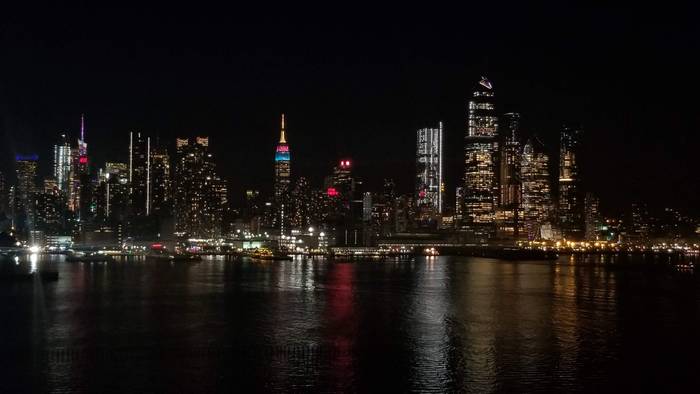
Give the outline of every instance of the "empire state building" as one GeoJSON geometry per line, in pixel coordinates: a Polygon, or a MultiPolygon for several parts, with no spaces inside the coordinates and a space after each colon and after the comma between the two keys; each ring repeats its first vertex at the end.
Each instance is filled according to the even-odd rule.
{"type": "Polygon", "coordinates": [[[275,167],[274,190],[274,194],[275,200],[279,203],[282,197],[286,194],[289,189],[290,179],[290,150],[286,140],[285,121],[285,117],[282,113],[280,139],[275,151],[275,167]]]}

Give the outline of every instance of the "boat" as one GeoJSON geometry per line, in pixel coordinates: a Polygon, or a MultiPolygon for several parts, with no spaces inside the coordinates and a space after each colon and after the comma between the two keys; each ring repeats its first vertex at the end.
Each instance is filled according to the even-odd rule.
{"type": "Polygon", "coordinates": [[[162,253],[150,253],[145,256],[146,261],[172,261],[174,258],[174,256],[170,254],[162,253]]]}
{"type": "Polygon", "coordinates": [[[150,253],[145,256],[146,260],[155,261],[185,262],[201,261],[201,256],[192,254],[180,254],[158,253],[150,253]]]}
{"type": "Polygon", "coordinates": [[[263,260],[292,260],[292,256],[278,252],[274,252],[267,248],[260,248],[246,254],[245,255],[254,259],[263,260]]]}
{"type": "Polygon", "coordinates": [[[175,262],[187,262],[200,261],[202,260],[201,256],[193,254],[177,254],[173,256],[172,256],[171,260],[175,262]]]}

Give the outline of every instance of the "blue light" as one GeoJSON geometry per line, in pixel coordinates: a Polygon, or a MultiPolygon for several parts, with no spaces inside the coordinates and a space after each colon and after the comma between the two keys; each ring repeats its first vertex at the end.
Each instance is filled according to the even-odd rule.
{"type": "Polygon", "coordinates": [[[38,155],[36,154],[25,155],[17,154],[16,157],[16,161],[38,161],[38,155]]]}
{"type": "Polygon", "coordinates": [[[276,152],[275,157],[275,161],[290,161],[290,153],[288,152],[276,152]]]}

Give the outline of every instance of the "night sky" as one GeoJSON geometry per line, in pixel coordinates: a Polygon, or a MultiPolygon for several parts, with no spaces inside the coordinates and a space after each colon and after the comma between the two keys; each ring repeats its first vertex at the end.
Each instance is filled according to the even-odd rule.
{"type": "Polygon", "coordinates": [[[157,136],[171,148],[176,136],[208,135],[222,174],[229,180],[234,202],[247,187],[271,191],[274,147],[279,134],[279,114],[287,113],[293,176],[308,176],[317,187],[339,158],[353,158],[358,173],[377,189],[385,176],[394,178],[402,192],[412,191],[416,128],[445,123],[448,163],[446,170],[449,202],[463,171],[462,156],[467,100],[482,74],[493,81],[500,112],[518,111],[522,114],[524,138],[537,132],[557,159],[559,125],[564,121],[581,121],[586,132],[582,163],[585,188],[600,195],[604,212],[621,212],[633,201],[646,201],[652,206],[671,206],[700,214],[698,159],[700,120],[696,97],[700,83],[700,33],[691,10],[563,8],[566,5],[519,8],[407,9],[405,5],[381,8],[350,3],[328,4],[320,8],[211,8],[192,2],[192,8],[173,9],[171,5],[117,9],[63,6],[5,9],[2,16],[0,74],[0,169],[12,178],[14,153],[39,153],[42,175],[50,174],[52,145],[63,130],[77,137],[81,112],[86,114],[89,152],[93,166],[127,159],[129,130],[157,136]]]}

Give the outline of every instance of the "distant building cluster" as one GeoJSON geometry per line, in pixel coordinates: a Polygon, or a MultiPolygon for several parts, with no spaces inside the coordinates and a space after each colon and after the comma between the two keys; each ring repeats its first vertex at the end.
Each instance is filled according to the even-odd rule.
{"type": "Polygon", "coordinates": [[[575,122],[561,126],[557,163],[535,132],[523,138],[520,113],[498,113],[493,84],[485,77],[476,84],[466,107],[463,150],[464,164],[457,187],[453,190],[454,204],[448,203],[445,176],[444,126],[440,120],[416,131],[415,169],[415,187],[411,193],[399,193],[392,178],[386,177],[380,190],[371,190],[355,170],[356,164],[351,157],[339,157],[320,186],[313,186],[306,177],[293,173],[293,157],[285,118],[282,114],[279,141],[274,149],[271,195],[252,189],[246,190],[244,205],[235,209],[230,206],[228,185],[220,173],[207,136],[176,138],[174,148],[142,132],[129,132],[124,162],[107,162],[100,169],[92,165],[85,136],[85,116],[81,116],[79,138],[68,138],[69,133],[60,133],[53,148],[52,175],[39,183],[37,154],[19,154],[15,158],[16,182],[12,184],[0,172],[0,230],[28,243],[48,245],[66,239],[87,244],[123,245],[126,241],[187,239],[196,244],[232,240],[247,245],[273,244],[281,249],[321,251],[328,247],[373,246],[402,238],[439,237],[453,243],[487,243],[509,241],[622,241],[643,243],[653,238],[676,240],[697,233],[697,222],[670,208],[652,215],[644,204],[634,203],[624,218],[603,218],[597,195],[583,189],[581,176],[583,128],[575,122]]]}

